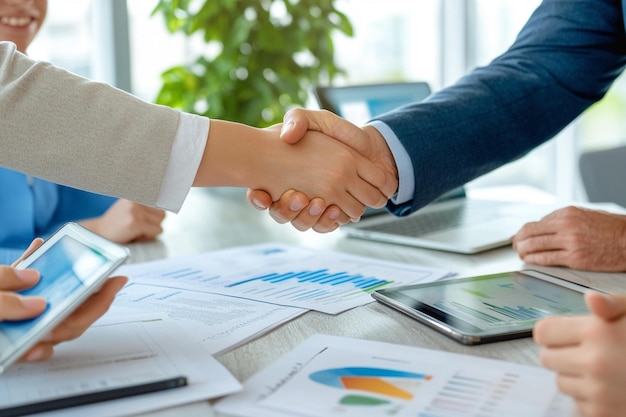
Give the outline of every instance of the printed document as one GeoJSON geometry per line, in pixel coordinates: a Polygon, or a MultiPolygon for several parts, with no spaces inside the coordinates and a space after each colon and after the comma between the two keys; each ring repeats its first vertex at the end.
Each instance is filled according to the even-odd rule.
{"type": "Polygon", "coordinates": [[[178,376],[188,377],[188,386],[82,406],[37,414],[37,416],[56,417],[120,417],[217,397],[237,391],[242,388],[234,376],[197,343],[186,342],[190,337],[181,331],[175,321],[166,318],[159,320],[110,323],[104,321],[92,327],[78,339],[57,346],[53,357],[46,362],[13,364],[0,378],[0,405],[12,406],[74,395],[178,376]]]}
{"type": "Polygon", "coordinates": [[[553,373],[542,368],[471,356],[380,342],[333,336],[315,335],[246,382],[242,391],[217,402],[215,410],[230,416],[249,417],[325,417],[329,416],[370,417],[392,415],[396,417],[529,417],[570,417],[574,409],[574,401],[558,392],[553,373]]]}
{"type": "Polygon", "coordinates": [[[129,276],[132,283],[149,285],[179,290],[187,290],[233,296],[273,304],[320,311],[325,313],[336,314],[374,301],[370,294],[373,290],[400,285],[407,285],[437,280],[452,275],[449,271],[380,260],[373,258],[346,254],[338,252],[309,249],[279,244],[264,244],[220,250],[197,255],[122,266],[116,273],[129,276]]]}

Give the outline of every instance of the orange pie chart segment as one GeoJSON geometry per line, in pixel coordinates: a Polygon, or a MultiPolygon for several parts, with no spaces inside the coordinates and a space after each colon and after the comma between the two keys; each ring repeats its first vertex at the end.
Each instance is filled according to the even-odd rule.
{"type": "Polygon", "coordinates": [[[364,391],[401,399],[409,400],[413,398],[412,394],[396,386],[389,383],[382,379],[374,377],[353,377],[346,376],[339,378],[346,389],[351,389],[364,391]]]}

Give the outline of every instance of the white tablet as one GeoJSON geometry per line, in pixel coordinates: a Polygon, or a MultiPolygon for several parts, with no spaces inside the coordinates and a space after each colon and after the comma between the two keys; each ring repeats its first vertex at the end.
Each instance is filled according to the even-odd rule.
{"type": "Polygon", "coordinates": [[[557,315],[588,314],[583,295],[590,288],[576,284],[534,270],[522,270],[488,275],[378,290],[371,294],[375,299],[400,311],[437,330],[463,344],[477,344],[530,336],[534,325],[541,318],[557,315]]]}
{"type": "Polygon", "coordinates": [[[101,285],[119,265],[123,263],[130,254],[127,248],[106,239],[74,223],[68,223],[56,232],[29,256],[17,265],[17,269],[33,268],[40,272],[40,281],[33,287],[19,292],[23,295],[33,295],[45,297],[48,305],[44,313],[34,319],[18,321],[0,321],[0,372],[19,358],[41,338],[49,332],[82,303],[90,295],[99,289],[101,285]]]}

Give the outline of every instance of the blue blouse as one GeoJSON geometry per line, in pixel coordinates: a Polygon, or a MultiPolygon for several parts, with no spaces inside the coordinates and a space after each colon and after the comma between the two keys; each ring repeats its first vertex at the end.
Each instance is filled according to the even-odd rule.
{"type": "Polygon", "coordinates": [[[0,168],[0,263],[9,264],[15,261],[23,252],[35,237],[47,237],[63,224],[69,221],[77,221],[100,216],[118,199],[72,188],[52,183],[4,168],[0,168]]]}

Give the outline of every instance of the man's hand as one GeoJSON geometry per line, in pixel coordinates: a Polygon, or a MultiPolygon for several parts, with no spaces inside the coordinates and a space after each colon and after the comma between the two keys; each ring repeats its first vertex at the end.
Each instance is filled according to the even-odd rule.
{"type": "Polygon", "coordinates": [[[557,385],[562,392],[573,397],[581,413],[588,417],[613,417],[624,416],[626,408],[626,357],[624,353],[626,346],[626,295],[608,295],[597,293],[588,293],[585,300],[593,315],[588,316],[554,317],[541,320],[536,325],[534,331],[534,341],[541,346],[541,364],[557,373],[557,385]]]}
{"type": "MultiPolygon", "coordinates": [[[[398,174],[393,156],[384,139],[376,129],[367,126],[360,128],[328,111],[319,111],[299,109],[294,109],[286,114],[281,132],[281,139],[288,143],[297,143],[308,130],[318,131],[334,138],[349,146],[391,175],[393,181],[383,184],[381,190],[385,195],[390,196],[396,191],[398,174]]],[[[262,210],[270,208],[270,215],[279,223],[291,222],[298,230],[306,230],[312,228],[319,232],[329,232],[352,219],[337,207],[332,205],[328,206],[324,200],[319,198],[310,199],[303,193],[293,190],[287,192],[278,200],[272,203],[271,196],[262,190],[248,190],[248,200],[253,207],[262,210]]]]}
{"type": "Polygon", "coordinates": [[[556,211],[548,215],[538,222],[532,222],[523,226],[513,239],[513,246],[523,261],[533,264],[563,266],[576,269],[611,272],[626,271],[626,216],[606,212],[573,207],[567,207],[556,211]]]}

